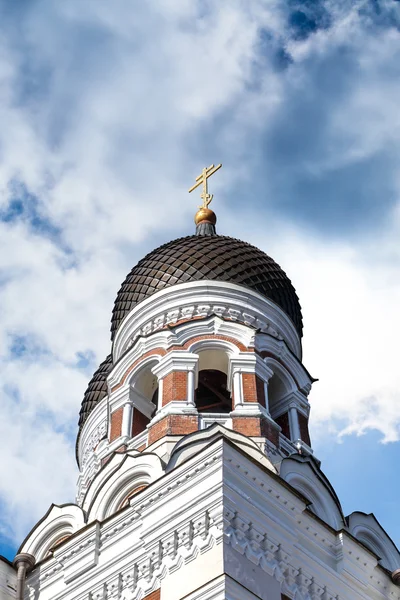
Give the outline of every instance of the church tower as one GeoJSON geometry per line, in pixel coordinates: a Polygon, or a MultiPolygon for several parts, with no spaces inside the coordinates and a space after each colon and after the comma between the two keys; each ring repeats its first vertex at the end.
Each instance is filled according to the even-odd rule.
{"type": "Polygon", "coordinates": [[[251,244],[218,234],[206,181],[219,167],[213,165],[199,176],[193,189],[203,184],[203,206],[195,216],[196,233],[170,242],[149,253],[128,274],[117,295],[112,312],[112,350],[91,379],[82,401],[76,450],[79,471],[76,504],[53,505],[24,540],[12,567],[0,562],[0,585],[6,576],[11,582],[7,598],[34,600],[363,600],[400,600],[400,554],[373,515],[356,512],[345,518],[339,500],[313,453],[308,424],[310,407],[307,399],[314,380],[302,362],[302,316],[299,300],[289,278],[274,260],[251,244]]]}

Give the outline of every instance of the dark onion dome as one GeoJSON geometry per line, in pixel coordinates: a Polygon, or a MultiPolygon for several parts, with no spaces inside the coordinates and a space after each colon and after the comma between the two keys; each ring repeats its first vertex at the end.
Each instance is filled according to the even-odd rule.
{"type": "Polygon", "coordinates": [[[108,393],[107,384],[106,379],[112,368],[112,355],[110,354],[100,365],[93,375],[93,376],[89,383],[84,395],[79,416],[79,427],[80,429],[93,409],[108,393]]]}
{"type": "Polygon", "coordinates": [[[252,289],[277,304],[292,320],[300,336],[302,335],[302,315],[298,297],[289,279],[281,268],[273,259],[257,248],[245,242],[229,237],[216,235],[214,224],[205,223],[197,224],[197,234],[177,239],[163,245],[149,253],[129,272],[118,293],[113,310],[111,328],[111,338],[113,339],[125,316],[138,304],[160,290],[182,283],[204,280],[209,280],[234,283],[252,289]],[[207,232],[200,229],[206,227],[210,228],[207,232]]]}

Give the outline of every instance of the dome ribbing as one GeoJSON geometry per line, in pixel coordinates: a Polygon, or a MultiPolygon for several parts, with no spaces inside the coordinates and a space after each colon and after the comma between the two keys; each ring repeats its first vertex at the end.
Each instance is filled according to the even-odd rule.
{"type": "Polygon", "coordinates": [[[259,249],[245,242],[225,236],[209,236],[193,235],[174,240],[152,251],[133,268],[124,281],[118,293],[113,309],[111,329],[112,340],[125,316],[138,304],[160,290],[182,283],[205,280],[222,281],[238,284],[256,291],[276,303],[292,320],[300,336],[302,335],[302,320],[301,309],[297,295],[291,282],[279,265],[271,258],[259,249]]]}
{"type": "Polygon", "coordinates": [[[79,415],[79,429],[83,425],[90,413],[94,408],[108,393],[107,384],[106,379],[112,368],[112,357],[110,353],[100,365],[93,375],[85,392],[79,415]]]}

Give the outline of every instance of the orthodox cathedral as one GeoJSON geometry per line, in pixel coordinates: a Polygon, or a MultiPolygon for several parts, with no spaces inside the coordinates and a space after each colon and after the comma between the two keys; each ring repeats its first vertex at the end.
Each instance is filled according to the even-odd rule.
{"type": "Polygon", "coordinates": [[[400,600],[400,552],[372,514],[355,512],[345,518],[338,498],[313,452],[308,425],[310,407],[308,397],[314,380],[302,362],[302,315],[299,300],[290,279],[272,258],[248,243],[216,234],[216,215],[209,207],[208,178],[220,168],[212,165],[200,174],[190,191],[201,185],[203,205],[195,216],[196,233],[170,242],[147,254],[129,273],[118,292],[112,313],[111,350],[91,379],[82,402],[76,448],[79,471],[75,504],[53,504],[24,540],[13,563],[0,559],[0,599],[5,600],[365,600],[400,600]]]}

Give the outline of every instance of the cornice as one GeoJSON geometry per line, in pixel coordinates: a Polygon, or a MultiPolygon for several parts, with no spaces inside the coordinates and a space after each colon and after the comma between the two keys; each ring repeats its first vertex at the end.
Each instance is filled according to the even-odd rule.
{"type": "Polygon", "coordinates": [[[274,336],[284,338],[293,352],[301,359],[301,342],[295,327],[284,311],[271,301],[256,292],[232,283],[211,281],[200,281],[180,284],[157,292],[132,309],[122,322],[115,337],[113,347],[113,356],[114,364],[125,353],[138,337],[145,336],[166,326],[172,326],[182,320],[190,320],[196,317],[205,317],[214,315],[244,324],[267,332],[274,336]]]}
{"type": "Polygon", "coordinates": [[[223,542],[249,562],[249,569],[256,565],[280,582],[284,593],[290,597],[318,600],[358,598],[362,600],[400,600],[400,592],[377,566],[377,558],[344,531],[337,532],[306,511],[307,501],[295,490],[231,442],[219,438],[133,498],[130,506],[100,523],[95,522],[56,551],[52,559],[28,576],[29,596],[35,597],[36,589],[54,585],[46,596],[58,600],[88,600],[135,600],[160,586],[162,579],[223,542]],[[91,565],[90,578],[82,569],[85,560],[91,565]],[[63,587],[68,564],[70,568],[68,587],[63,587]]]}

